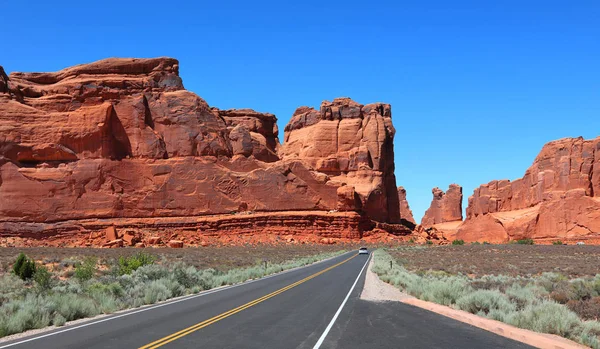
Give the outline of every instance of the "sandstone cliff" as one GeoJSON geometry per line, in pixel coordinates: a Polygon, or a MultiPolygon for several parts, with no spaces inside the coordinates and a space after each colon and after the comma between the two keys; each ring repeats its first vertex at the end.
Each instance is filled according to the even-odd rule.
{"type": "Polygon", "coordinates": [[[477,188],[469,199],[466,221],[458,228],[457,238],[472,241],[504,242],[510,240],[529,238],[542,241],[560,240],[565,241],[591,240],[592,242],[600,239],[600,137],[592,140],[585,140],[581,137],[561,139],[545,145],[531,167],[526,171],[524,177],[511,182],[507,180],[493,181],[477,188]]]}
{"type": "Polygon", "coordinates": [[[430,206],[422,218],[421,225],[428,227],[438,224],[449,222],[462,221],[462,203],[463,195],[461,186],[456,184],[451,184],[446,193],[437,187],[432,189],[433,198],[430,206]]]}
{"type": "MultiPolygon", "coordinates": [[[[279,145],[276,116],[247,109],[225,111],[210,107],[202,98],[184,89],[178,70],[178,61],[171,58],[150,59],[108,59],[65,69],[54,73],[12,73],[8,76],[0,69],[0,234],[37,236],[42,232],[62,233],[66,231],[85,232],[112,224],[111,220],[131,218],[188,217],[229,214],[233,212],[314,211],[325,212],[335,210],[355,211],[364,220],[383,223],[399,223],[399,212],[394,173],[393,150],[394,129],[391,120],[391,107],[385,104],[371,104],[364,106],[346,98],[323,103],[320,112],[310,108],[299,108],[286,128],[285,145],[279,145]],[[103,219],[99,225],[70,223],[90,218],[103,219]]],[[[370,226],[361,223],[350,226],[341,219],[338,237],[358,237],[370,226]]],[[[318,223],[313,219],[303,223],[306,228],[318,223]]],[[[186,227],[202,234],[202,226],[186,227]]],[[[289,229],[293,233],[302,233],[303,229],[289,229]]]]}

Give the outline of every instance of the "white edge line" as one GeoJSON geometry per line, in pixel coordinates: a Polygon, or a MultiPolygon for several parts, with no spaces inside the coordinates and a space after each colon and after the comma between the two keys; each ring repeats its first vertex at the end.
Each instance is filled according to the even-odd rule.
{"type": "Polygon", "coordinates": [[[116,319],[135,314],[151,310],[196,298],[245,285],[260,281],[281,275],[297,270],[322,263],[355,251],[350,251],[339,255],[326,259],[301,267],[287,270],[257,279],[247,281],[237,284],[204,291],[198,294],[188,296],[177,300],[169,301],[165,303],[148,307],[116,316],[110,316],[100,320],[87,323],[77,326],[68,328],[58,331],[23,340],[9,344],[0,347],[2,349],[22,344],[44,338],[82,328],[105,322],[116,319]]]}
{"type": "Polygon", "coordinates": [[[343,301],[335,314],[325,330],[313,348],[314,349],[319,349],[323,343],[328,334],[338,317],[349,298],[355,287],[370,259],[372,258],[370,254],[369,257],[363,266],[356,279],[354,283],[350,289],[347,295],[343,301]]]}

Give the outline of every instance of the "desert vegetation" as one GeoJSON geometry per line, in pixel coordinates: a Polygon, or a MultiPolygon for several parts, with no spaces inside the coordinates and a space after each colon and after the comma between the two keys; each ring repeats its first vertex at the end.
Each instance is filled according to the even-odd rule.
{"type": "Polygon", "coordinates": [[[374,254],[374,271],[385,281],[420,299],[437,303],[534,331],[559,335],[595,348],[600,348],[600,274],[596,275],[597,265],[590,264],[592,254],[596,259],[600,250],[594,246],[527,246],[516,245],[496,245],[446,246],[442,247],[408,246],[387,250],[379,249],[374,254]],[[586,261],[591,267],[578,270],[574,267],[586,261]],[[499,263],[494,253],[498,254],[505,262],[499,263]],[[558,254],[563,256],[559,261],[558,254]],[[488,258],[482,258],[485,253],[488,258]]]}
{"type": "Polygon", "coordinates": [[[240,249],[234,248],[212,248],[173,250],[155,250],[150,253],[132,249],[104,250],[68,249],[68,253],[61,250],[63,258],[49,257],[53,252],[46,249],[34,249],[19,253],[12,249],[2,249],[0,253],[4,267],[9,254],[13,258],[11,268],[5,268],[0,277],[0,337],[48,326],[62,326],[68,321],[107,314],[124,309],[139,307],[225,285],[230,285],[312,263],[342,253],[343,246],[291,246],[275,248],[266,246],[240,249]],[[196,265],[184,261],[194,259],[196,265]],[[241,253],[228,255],[234,250],[241,253]]]}

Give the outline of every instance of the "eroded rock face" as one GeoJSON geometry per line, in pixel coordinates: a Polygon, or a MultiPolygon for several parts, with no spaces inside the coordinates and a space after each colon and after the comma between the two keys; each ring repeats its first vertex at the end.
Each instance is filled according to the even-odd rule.
{"type": "Polygon", "coordinates": [[[285,159],[300,159],[313,169],[327,175],[332,183],[345,183],[354,187],[360,199],[362,208],[374,220],[396,223],[400,221],[398,200],[394,170],[393,138],[395,131],[391,119],[391,105],[381,103],[362,105],[347,98],[337,98],[332,102],[324,101],[318,111],[308,107],[301,107],[297,109],[285,129],[285,141],[281,153],[285,159]]]}
{"type": "Polygon", "coordinates": [[[426,227],[430,227],[436,224],[457,221],[462,221],[462,203],[463,195],[461,186],[456,184],[451,184],[445,193],[437,187],[432,189],[433,199],[429,209],[425,213],[420,224],[426,227]]]}
{"type": "Polygon", "coordinates": [[[493,181],[477,188],[469,199],[466,221],[459,228],[457,237],[470,241],[504,242],[510,240],[529,238],[540,240],[575,240],[591,238],[600,233],[600,137],[592,140],[585,140],[581,138],[566,138],[551,142],[545,145],[531,167],[526,171],[524,177],[511,182],[507,180],[493,181]]]}
{"type": "Polygon", "coordinates": [[[238,211],[267,211],[344,210],[362,212],[367,219],[387,223],[399,222],[398,198],[395,189],[393,150],[394,129],[391,122],[390,106],[385,104],[362,105],[345,98],[323,103],[320,112],[310,108],[299,108],[287,127],[286,146],[280,146],[275,115],[246,109],[224,110],[212,108],[200,97],[184,89],[178,70],[178,61],[170,58],[150,59],[109,59],[77,66],[53,73],[13,73],[8,76],[0,70],[0,221],[0,234],[11,234],[19,222],[53,224],[67,220],[198,216],[230,213],[238,211]]]}
{"type": "Polygon", "coordinates": [[[417,223],[415,222],[412,211],[409,206],[409,204],[406,197],[406,191],[404,187],[401,186],[397,188],[399,204],[400,212],[400,218],[401,220],[405,220],[413,224],[413,225],[417,223]]]}

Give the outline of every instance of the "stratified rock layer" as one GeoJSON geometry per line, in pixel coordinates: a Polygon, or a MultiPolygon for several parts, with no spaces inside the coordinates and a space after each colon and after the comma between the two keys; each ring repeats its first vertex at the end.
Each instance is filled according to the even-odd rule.
{"type": "Polygon", "coordinates": [[[529,238],[541,241],[549,241],[559,239],[564,241],[597,240],[600,236],[600,137],[592,140],[585,140],[581,137],[561,139],[546,144],[531,166],[522,178],[511,182],[507,180],[493,181],[477,188],[469,199],[466,221],[458,228],[457,238],[472,241],[503,242],[513,240],[529,238]]]}
{"type": "MultiPolygon", "coordinates": [[[[399,223],[398,199],[395,189],[391,108],[386,104],[371,104],[364,106],[346,98],[323,103],[320,111],[300,107],[286,128],[286,145],[280,146],[275,115],[246,109],[224,110],[212,108],[200,97],[184,89],[178,70],[178,61],[170,58],[150,59],[109,59],[69,68],[53,73],[12,73],[8,77],[0,67],[0,224],[0,234],[11,234],[21,231],[19,223],[40,223],[50,230],[61,222],[88,219],[152,219],[158,217],[191,217],[228,214],[233,212],[322,211],[342,210],[359,212],[364,219],[385,223],[399,223]]],[[[342,220],[331,220],[349,239],[363,234],[358,224],[348,225],[342,220]]],[[[88,228],[77,229],[85,233],[88,228]]]]}
{"type": "Polygon", "coordinates": [[[462,221],[462,203],[463,195],[461,186],[456,184],[451,184],[445,193],[437,187],[432,189],[433,199],[429,209],[425,212],[420,225],[427,227],[442,223],[458,221],[462,221]]]}

